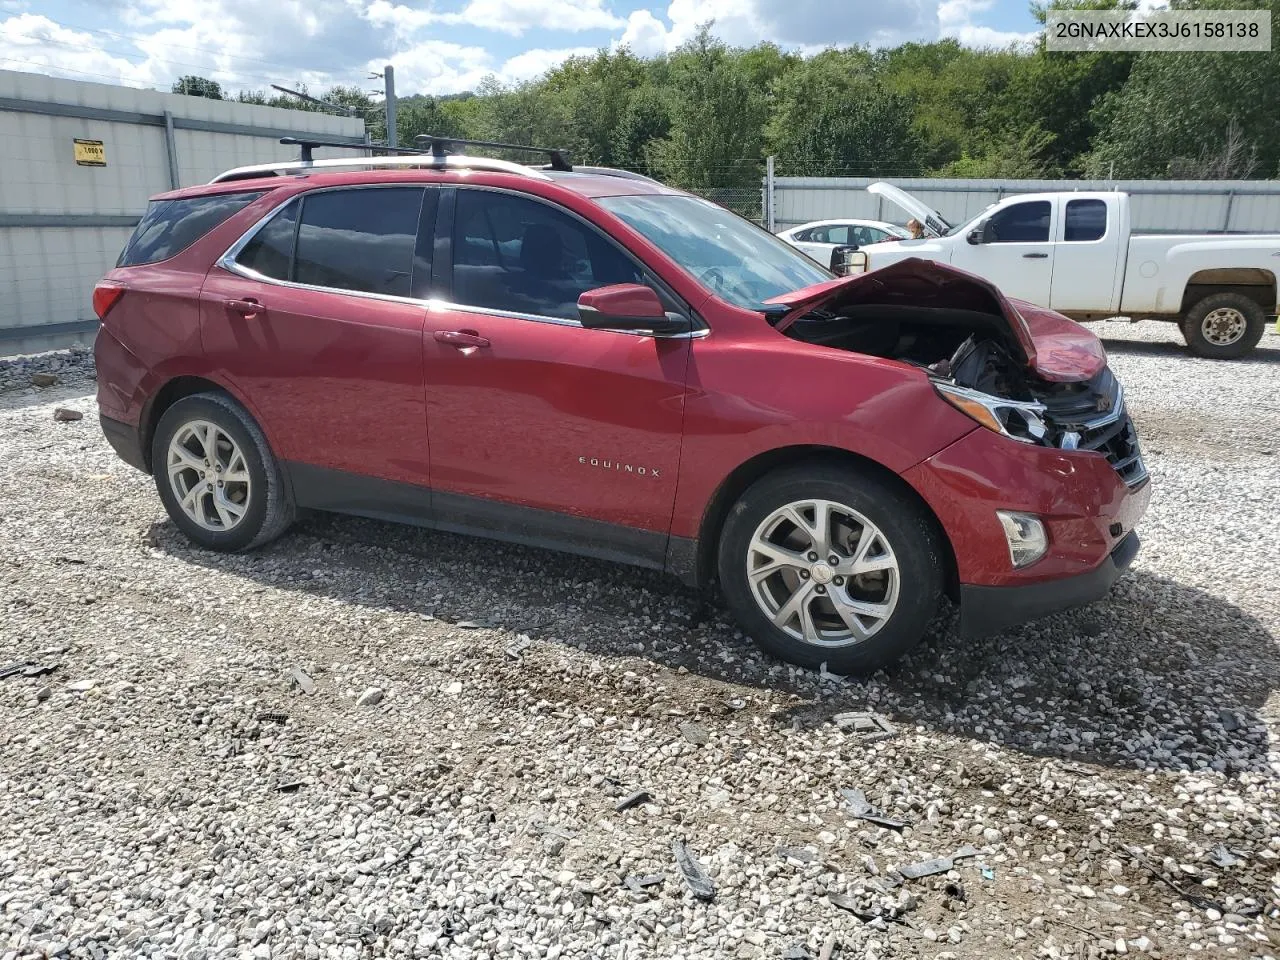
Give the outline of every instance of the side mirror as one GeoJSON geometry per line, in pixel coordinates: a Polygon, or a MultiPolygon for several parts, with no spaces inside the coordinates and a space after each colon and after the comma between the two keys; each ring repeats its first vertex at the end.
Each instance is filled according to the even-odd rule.
{"type": "Polygon", "coordinates": [[[989,243],[992,239],[990,224],[990,220],[985,220],[981,222],[968,233],[967,238],[968,243],[974,245],[989,243]]]}
{"type": "Polygon", "coordinates": [[[869,256],[855,245],[838,247],[833,250],[830,267],[831,271],[838,276],[846,276],[866,272],[869,256]]]}
{"type": "Polygon", "coordinates": [[[604,329],[652,333],[656,337],[671,337],[690,332],[692,325],[689,319],[680,315],[667,313],[657,293],[648,286],[629,283],[608,286],[586,291],[580,295],[578,302],[579,319],[583,327],[591,329],[604,329]]]}

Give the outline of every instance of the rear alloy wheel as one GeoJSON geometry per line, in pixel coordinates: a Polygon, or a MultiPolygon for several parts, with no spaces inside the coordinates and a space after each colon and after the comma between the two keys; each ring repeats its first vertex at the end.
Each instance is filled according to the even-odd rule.
{"type": "Polygon", "coordinates": [[[810,668],[825,663],[832,673],[870,672],[898,658],[918,642],[938,606],[942,585],[942,551],[933,521],[910,495],[874,473],[828,464],[815,464],[769,475],[751,487],[731,511],[722,536],[719,567],[722,588],[736,616],[763,647],[783,659],[810,668]]]}
{"type": "Polygon", "coordinates": [[[1266,316],[1262,307],[1255,301],[1241,293],[1223,292],[1204,297],[1189,310],[1182,322],[1182,330],[1187,343],[1192,352],[1202,357],[1220,359],[1235,359],[1252,351],[1265,332],[1266,316]]]}
{"type": "Polygon", "coordinates": [[[258,425],[239,404],[224,394],[206,393],[185,397],[168,408],[161,417],[152,440],[152,467],[159,495],[175,525],[200,546],[223,551],[249,550],[275,538],[291,524],[295,511],[279,467],[258,425]]]}

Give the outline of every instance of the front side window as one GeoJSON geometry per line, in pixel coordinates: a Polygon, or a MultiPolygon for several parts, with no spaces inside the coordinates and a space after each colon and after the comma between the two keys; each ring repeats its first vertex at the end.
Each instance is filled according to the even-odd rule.
{"type": "Polygon", "coordinates": [[[654,244],[698,282],[729,303],[753,310],[765,301],[801,288],[831,280],[834,276],[801,251],[746,220],[710,202],[682,193],[603,197],[596,201],[654,244]]]}
{"type": "Polygon", "coordinates": [[[246,193],[231,193],[182,199],[154,201],[150,203],[146,212],[117,261],[118,268],[158,262],[173,257],[261,196],[261,192],[246,193]]]}
{"type": "Polygon", "coordinates": [[[845,225],[829,227],[826,232],[825,242],[831,244],[846,245],[850,242],[849,238],[850,230],[849,226],[845,225]]]}
{"type": "Polygon", "coordinates": [[[422,187],[394,187],[320,192],[304,196],[297,236],[292,280],[300,284],[392,296],[411,297],[415,250],[424,192],[422,187]]]}
{"type": "Polygon", "coordinates": [[[989,222],[991,237],[990,243],[1023,243],[1048,242],[1050,233],[1051,203],[1047,201],[1031,201],[1012,205],[993,214],[989,222]]]}
{"type": "Polygon", "coordinates": [[[453,300],[459,304],[527,315],[578,319],[577,298],[587,290],[619,283],[645,283],[643,270],[595,230],[547,204],[506,193],[474,189],[458,189],[453,238],[453,300]]]}
{"type": "Polygon", "coordinates": [[[1107,222],[1107,205],[1102,199],[1076,199],[1067,201],[1065,213],[1064,242],[1083,242],[1100,240],[1105,235],[1107,222]]]}

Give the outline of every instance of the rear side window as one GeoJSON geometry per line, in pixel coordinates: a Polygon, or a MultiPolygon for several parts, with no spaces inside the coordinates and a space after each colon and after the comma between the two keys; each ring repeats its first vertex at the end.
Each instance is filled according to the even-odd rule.
{"type": "Polygon", "coordinates": [[[117,266],[124,267],[157,262],[174,256],[261,196],[261,192],[223,194],[185,199],[152,201],[117,262],[117,266]]]}
{"type": "Polygon", "coordinates": [[[1082,242],[1099,240],[1105,235],[1107,220],[1107,207],[1105,201],[1098,199],[1079,199],[1068,201],[1066,206],[1064,230],[1064,240],[1068,242],[1082,242]]]}
{"type": "Polygon", "coordinates": [[[409,298],[411,294],[415,246],[425,190],[419,187],[403,188],[398,187],[314,193],[305,197],[296,242],[293,280],[302,284],[409,298]]]}

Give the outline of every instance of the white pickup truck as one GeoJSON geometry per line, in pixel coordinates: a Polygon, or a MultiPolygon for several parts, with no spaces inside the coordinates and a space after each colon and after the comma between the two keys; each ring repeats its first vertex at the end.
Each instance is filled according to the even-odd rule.
{"type": "Polygon", "coordinates": [[[1277,275],[1280,271],[1280,235],[1135,235],[1131,233],[1129,195],[1119,192],[1071,192],[1013,195],[991,206],[969,223],[954,227],[922,201],[887,183],[874,183],[866,189],[892,202],[925,225],[925,238],[882,242],[859,248],[867,257],[851,256],[850,268],[873,270],[909,257],[945,262],[993,281],[1006,295],[1045,306],[1081,321],[1121,316],[1179,321],[1189,348],[1200,356],[1227,359],[1250,353],[1263,334],[1269,317],[1277,313],[1277,275]]]}

